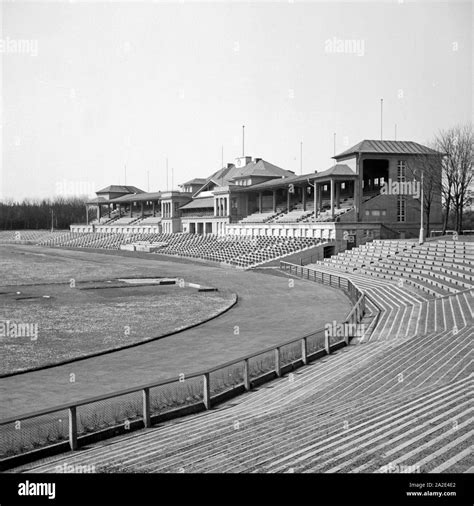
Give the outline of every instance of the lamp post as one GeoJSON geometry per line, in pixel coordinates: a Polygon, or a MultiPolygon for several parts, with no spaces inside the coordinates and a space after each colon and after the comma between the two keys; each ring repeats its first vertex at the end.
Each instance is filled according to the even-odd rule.
{"type": "Polygon", "coordinates": [[[424,243],[424,233],[425,235],[424,226],[424,171],[420,169],[421,173],[421,180],[420,201],[420,222],[419,243],[420,245],[424,243]]]}

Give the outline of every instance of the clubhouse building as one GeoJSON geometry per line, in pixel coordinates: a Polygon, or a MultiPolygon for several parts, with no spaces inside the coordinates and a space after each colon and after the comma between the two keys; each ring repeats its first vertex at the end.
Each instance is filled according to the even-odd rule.
{"type": "Polygon", "coordinates": [[[300,175],[276,166],[260,158],[241,157],[206,178],[196,178],[180,185],[180,191],[145,192],[136,187],[112,185],[97,192],[97,197],[87,203],[87,217],[95,209],[96,218],[82,225],[71,225],[72,232],[138,233],[255,236],[306,237],[339,242],[338,250],[355,246],[369,239],[417,237],[420,229],[420,204],[423,191],[425,202],[430,204],[429,222],[432,228],[441,226],[442,218],[441,193],[433,183],[441,178],[441,153],[413,141],[364,140],[334,157],[334,162],[328,169],[300,175]]]}

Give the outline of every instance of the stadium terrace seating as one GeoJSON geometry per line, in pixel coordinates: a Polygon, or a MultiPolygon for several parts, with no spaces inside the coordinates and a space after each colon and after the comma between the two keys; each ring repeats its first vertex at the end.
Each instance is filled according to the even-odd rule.
{"type": "Polygon", "coordinates": [[[45,242],[51,240],[58,240],[62,237],[71,233],[60,230],[55,231],[45,230],[20,230],[18,231],[0,231],[0,243],[16,243],[27,242],[36,243],[45,242]]]}
{"type": "MultiPolygon", "coordinates": [[[[316,366],[301,368],[293,381],[288,381],[288,376],[274,380],[270,388],[260,388],[236,398],[219,409],[184,418],[179,423],[165,422],[155,429],[142,431],[113,441],[104,452],[104,444],[95,445],[88,449],[88,458],[95,464],[97,472],[117,469],[138,472],[176,472],[183,469],[187,472],[266,472],[270,473],[307,472],[326,473],[343,472],[388,473],[414,472],[419,473],[472,472],[472,452],[469,444],[473,420],[470,394],[474,381],[470,371],[472,339],[472,313],[463,302],[464,318],[458,313],[446,314],[437,327],[424,324],[436,320],[436,312],[420,313],[419,318],[423,323],[410,331],[397,321],[381,321],[381,326],[391,326],[401,330],[399,342],[388,341],[384,338],[361,346],[348,346],[318,362],[316,366]],[[229,420],[240,421],[241,430],[229,430],[229,420]]],[[[33,472],[55,472],[55,467],[64,461],[64,455],[34,464],[33,472]]],[[[68,464],[82,464],[85,456],[78,452],[68,455],[68,464]]],[[[446,297],[446,309],[457,305],[458,294],[446,297]]],[[[388,299],[393,306],[399,302],[391,295],[388,299]]],[[[431,300],[432,306],[442,300],[431,300]]]]}
{"type": "Polygon", "coordinates": [[[457,241],[435,241],[427,242],[420,246],[416,241],[396,241],[375,241],[341,253],[319,263],[314,267],[323,266],[350,273],[357,272],[370,276],[393,280],[402,283],[406,283],[435,296],[440,296],[474,287],[474,277],[471,266],[474,259],[474,243],[457,241]]]}
{"type": "Polygon", "coordinates": [[[150,216],[146,217],[139,220],[135,223],[133,224],[142,226],[143,225],[157,225],[161,222],[162,218],[160,215],[154,216],[156,217],[150,216]]]}
{"type": "Polygon", "coordinates": [[[314,214],[314,207],[308,205],[306,210],[303,210],[303,205],[298,203],[293,209],[288,212],[281,214],[277,216],[270,221],[273,223],[294,223],[302,221],[305,218],[313,214],[314,214]]]}
{"type": "Polygon", "coordinates": [[[287,209],[277,208],[276,212],[270,211],[266,211],[261,213],[257,212],[251,214],[241,220],[240,219],[240,223],[265,223],[270,221],[277,216],[284,212],[287,209]]]}
{"type": "Polygon", "coordinates": [[[131,217],[129,216],[125,217],[121,217],[116,220],[113,222],[114,226],[117,225],[129,225],[138,221],[141,217],[142,216],[136,216],[136,215],[131,217]]]}
{"type": "Polygon", "coordinates": [[[121,245],[143,242],[152,246],[156,243],[162,245],[156,253],[214,261],[242,268],[248,268],[301,251],[319,244],[321,240],[313,238],[279,237],[226,237],[214,235],[177,234],[135,233],[130,234],[116,233],[110,234],[98,232],[81,234],[69,233],[42,241],[40,245],[85,248],[120,249],[121,245]]]}
{"type": "Polygon", "coordinates": [[[338,218],[345,213],[353,209],[353,199],[346,199],[345,201],[341,202],[339,210],[337,207],[334,211],[334,219],[332,216],[329,208],[329,204],[327,201],[323,201],[323,210],[315,220],[314,216],[314,212],[309,213],[311,214],[306,215],[299,220],[305,223],[312,222],[328,222],[337,221],[338,218]]]}
{"type": "Polygon", "coordinates": [[[181,234],[174,234],[168,245],[158,252],[219,262],[243,268],[247,268],[297,252],[321,243],[318,239],[309,238],[251,237],[226,237],[211,235],[204,236],[181,234]]]}
{"type": "Polygon", "coordinates": [[[256,212],[240,220],[241,223],[263,223],[267,222],[271,219],[276,215],[276,213],[270,212],[261,212],[263,213],[256,212]]]}

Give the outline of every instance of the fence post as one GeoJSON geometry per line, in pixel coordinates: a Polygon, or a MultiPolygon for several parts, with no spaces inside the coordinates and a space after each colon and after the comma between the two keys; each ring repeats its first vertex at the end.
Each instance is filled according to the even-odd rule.
{"type": "Polygon", "coordinates": [[[306,337],[303,337],[301,341],[301,347],[302,361],[305,366],[308,362],[307,357],[307,346],[306,337]]]}
{"type": "Polygon", "coordinates": [[[142,399],[143,417],[144,427],[148,429],[151,425],[150,414],[150,389],[145,387],[142,391],[142,399]]]}
{"type": "Polygon", "coordinates": [[[351,333],[352,325],[352,316],[351,316],[348,322],[344,322],[349,324],[347,326],[347,328],[344,324],[345,329],[344,334],[344,340],[346,345],[348,346],[350,341],[350,337],[354,337],[353,336],[349,336],[350,331],[351,333]]]}
{"type": "Polygon", "coordinates": [[[326,353],[329,355],[331,353],[330,344],[330,338],[329,333],[327,330],[325,333],[325,347],[326,353]]]}
{"type": "Polygon", "coordinates": [[[246,391],[249,391],[250,389],[250,384],[249,367],[249,363],[248,359],[245,359],[244,362],[244,373],[243,371],[244,377],[244,386],[246,391]]]}
{"type": "Polygon", "coordinates": [[[211,408],[210,389],[210,374],[206,372],[203,376],[203,400],[205,408],[208,410],[211,408]]]}
{"type": "Polygon", "coordinates": [[[278,346],[275,350],[275,371],[277,376],[280,377],[281,375],[280,353],[280,349],[278,346]]]}
{"type": "Polygon", "coordinates": [[[72,451],[77,450],[78,446],[77,437],[77,416],[76,405],[68,409],[69,427],[69,444],[72,451]]]}

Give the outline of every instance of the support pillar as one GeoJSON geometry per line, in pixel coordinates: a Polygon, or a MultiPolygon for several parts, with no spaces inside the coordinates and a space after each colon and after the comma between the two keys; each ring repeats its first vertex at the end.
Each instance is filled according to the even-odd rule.
{"type": "Polygon", "coordinates": [[[77,450],[78,446],[77,435],[77,420],[76,405],[68,409],[68,416],[69,422],[68,426],[69,438],[69,445],[71,450],[77,450]]]}
{"type": "Polygon", "coordinates": [[[102,205],[98,204],[98,220],[100,220],[102,216],[101,213],[101,206],[102,205]]]}
{"type": "Polygon", "coordinates": [[[155,201],[152,201],[152,209],[153,217],[157,216],[156,215],[156,206],[155,201]]]}
{"type": "Polygon", "coordinates": [[[336,187],[335,190],[336,194],[335,196],[336,204],[336,208],[339,209],[340,209],[340,198],[341,182],[337,182],[335,183],[336,187]]]}
{"type": "Polygon", "coordinates": [[[315,181],[313,189],[314,208],[314,217],[316,218],[318,215],[318,199],[319,185],[315,181]]]}
{"type": "Polygon", "coordinates": [[[331,178],[330,183],[330,204],[331,214],[331,218],[334,219],[334,193],[335,193],[334,189],[335,183],[333,178],[331,178]]]}
{"type": "Polygon", "coordinates": [[[143,219],[144,215],[144,203],[142,200],[141,205],[141,216],[143,219]]]}
{"type": "Polygon", "coordinates": [[[150,415],[151,411],[150,406],[150,389],[145,387],[142,391],[142,405],[143,417],[144,427],[147,428],[151,427],[151,419],[150,415]]]}
{"type": "Polygon", "coordinates": [[[262,192],[259,192],[258,195],[258,201],[259,213],[262,213],[262,192]]]}
{"type": "Polygon", "coordinates": [[[360,210],[362,197],[361,192],[361,182],[363,174],[362,173],[361,164],[359,155],[357,155],[356,160],[356,173],[357,177],[354,181],[354,198],[355,216],[356,222],[360,222],[360,210]]]}
{"type": "Polygon", "coordinates": [[[276,213],[276,190],[273,190],[273,205],[272,210],[273,208],[273,213],[276,213]]]}
{"type": "Polygon", "coordinates": [[[303,211],[306,211],[306,187],[302,187],[302,197],[303,211]]]}
{"type": "Polygon", "coordinates": [[[289,213],[290,209],[290,192],[288,187],[287,192],[287,210],[289,213]]]}

